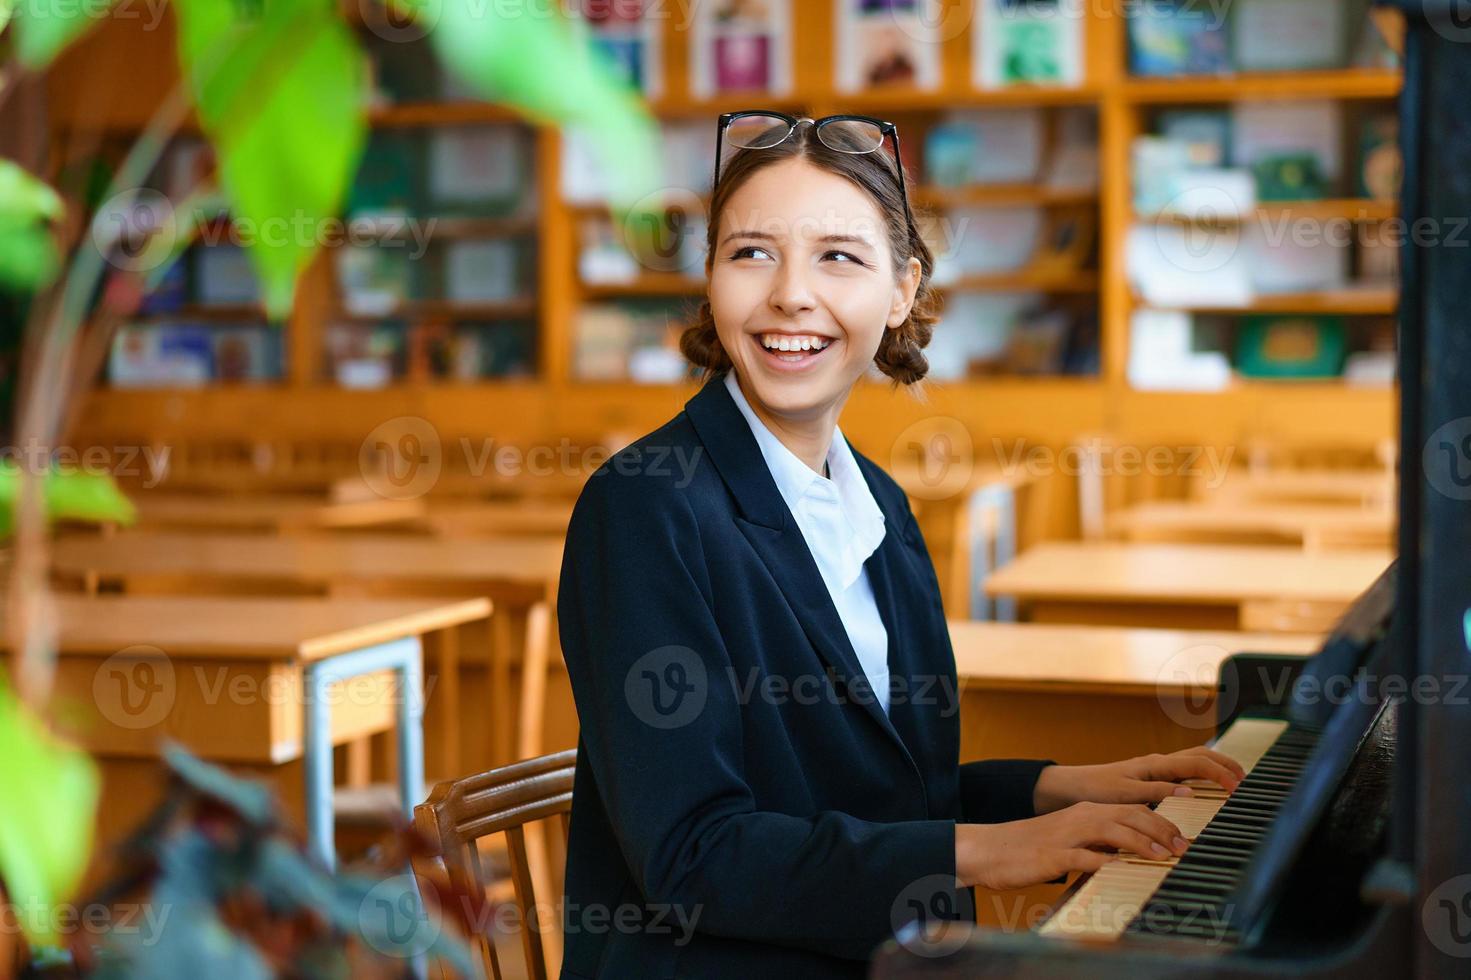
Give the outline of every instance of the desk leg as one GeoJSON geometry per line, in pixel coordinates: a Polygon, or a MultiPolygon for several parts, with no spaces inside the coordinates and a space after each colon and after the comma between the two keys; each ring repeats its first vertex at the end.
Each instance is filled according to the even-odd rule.
{"type": "MultiPolygon", "coordinates": [[[[970,575],[968,593],[968,606],[972,620],[991,620],[991,601],[984,592],[983,583],[993,569],[1005,566],[1016,556],[1016,512],[1014,492],[1008,484],[996,484],[976,489],[967,503],[967,518],[970,558],[970,575]],[[988,511],[995,512],[994,565],[991,544],[982,530],[988,525],[984,517],[988,511]]],[[[1002,597],[995,601],[995,620],[1016,622],[1017,612],[1015,599],[1002,597]]]]}
{"type": "Polygon", "coordinates": [[[309,847],[329,870],[336,865],[334,823],[332,742],[329,689],[336,682],[381,670],[395,670],[400,686],[397,709],[399,782],[403,814],[411,818],[412,808],[424,797],[422,655],[421,641],[416,635],[308,663],[305,670],[304,759],[307,831],[309,847]]]}

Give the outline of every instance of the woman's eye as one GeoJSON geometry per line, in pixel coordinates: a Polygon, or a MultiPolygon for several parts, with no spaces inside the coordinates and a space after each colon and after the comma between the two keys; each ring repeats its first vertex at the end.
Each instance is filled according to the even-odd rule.
{"type": "Polygon", "coordinates": [[[835,257],[841,257],[848,263],[855,263],[861,266],[865,264],[861,259],[850,253],[835,250],[825,253],[824,258],[835,257]]]}
{"type": "Polygon", "coordinates": [[[738,259],[750,257],[754,257],[752,253],[760,253],[763,255],[769,254],[763,249],[755,246],[744,246],[734,251],[729,258],[734,259],[738,259]]]}

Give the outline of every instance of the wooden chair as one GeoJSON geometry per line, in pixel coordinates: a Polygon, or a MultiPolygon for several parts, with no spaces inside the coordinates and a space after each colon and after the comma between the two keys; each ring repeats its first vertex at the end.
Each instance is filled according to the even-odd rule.
{"type": "MultiPolygon", "coordinates": [[[[504,835],[515,904],[520,915],[522,948],[528,980],[545,980],[549,975],[548,954],[560,961],[560,921],[540,922],[536,893],[558,908],[550,866],[539,821],[557,817],[563,851],[569,824],[576,751],[564,750],[436,785],[427,801],[414,808],[414,824],[429,843],[432,854],[422,861],[441,861],[456,900],[452,914],[473,946],[479,950],[485,976],[502,980],[503,972],[495,947],[494,916],[475,914],[492,883],[484,868],[481,847],[487,837],[504,835]]],[[[435,869],[420,867],[421,881],[431,880],[435,869]]]]}

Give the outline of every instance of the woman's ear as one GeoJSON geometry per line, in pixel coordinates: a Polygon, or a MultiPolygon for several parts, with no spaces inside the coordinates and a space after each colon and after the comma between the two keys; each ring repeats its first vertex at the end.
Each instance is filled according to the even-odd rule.
{"type": "Polygon", "coordinates": [[[911,256],[896,281],[886,327],[893,329],[900,327],[906,321],[913,306],[922,274],[922,264],[917,257],[911,256]]]}

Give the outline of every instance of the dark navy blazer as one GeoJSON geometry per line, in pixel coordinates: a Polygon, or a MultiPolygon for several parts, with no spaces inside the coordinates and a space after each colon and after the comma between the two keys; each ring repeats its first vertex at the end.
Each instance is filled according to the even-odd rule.
{"type": "Polygon", "coordinates": [[[563,978],[861,978],[872,949],[922,909],[937,915],[967,907],[968,891],[954,892],[954,824],[1029,818],[1040,761],[1009,760],[958,765],[959,725],[955,664],[933,565],[901,488],[866,456],[854,454],[886,521],[885,539],[865,564],[888,635],[892,704],[887,716],[872,693],[821,575],[742,414],[717,375],[669,423],[616,454],[587,481],[570,521],[558,599],[561,640],[581,725],[567,862],[563,978]]]}

